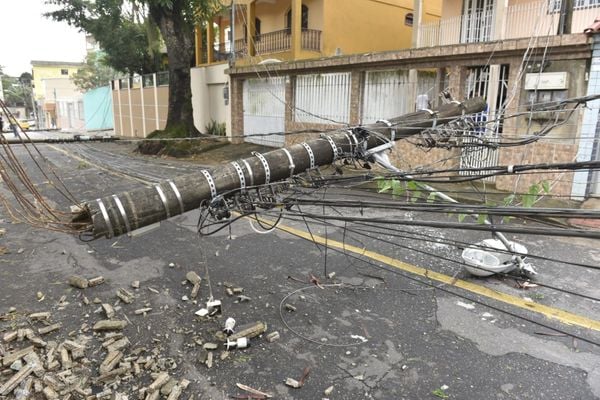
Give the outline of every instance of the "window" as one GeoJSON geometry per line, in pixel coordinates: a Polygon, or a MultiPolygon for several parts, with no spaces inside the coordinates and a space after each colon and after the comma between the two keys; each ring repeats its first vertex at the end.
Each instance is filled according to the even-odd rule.
{"type": "Polygon", "coordinates": [[[412,27],[413,25],[413,21],[414,17],[413,13],[407,13],[405,17],[405,21],[404,22],[406,26],[408,26],[412,27]]]}
{"type": "MultiPolygon", "coordinates": [[[[261,28],[261,21],[259,18],[255,18],[255,41],[256,41],[260,40],[261,28]]],[[[244,40],[247,41],[247,35],[248,31],[247,28],[247,24],[244,24],[244,40]]]]}
{"type": "MultiPolygon", "coordinates": [[[[306,5],[302,5],[301,18],[301,27],[304,31],[308,29],[308,8],[306,5]]],[[[292,13],[291,9],[287,12],[286,17],[286,29],[290,32],[291,32],[292,24],[292,13]]]]}
{"type": "Polygon", "coordinates": [[[68,75],[69,73],[68,69],[61,69],[61,75],[68,75]]]}
{"type": "MultiPolygon", "coordinates": [[[[573,9],[578,9],[589,8],[600,7],[600,0],[573,0],[573,9]]],[[[549,12],[559,12],[561,9],[561,0],[548,0],[548,8],[549,12]]]]}

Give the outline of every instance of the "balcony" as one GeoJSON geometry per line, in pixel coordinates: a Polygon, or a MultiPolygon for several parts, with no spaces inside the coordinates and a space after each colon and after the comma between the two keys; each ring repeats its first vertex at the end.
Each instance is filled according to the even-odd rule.
{"type": "MultiPolygon", "coordinates": [[[[560,3],[546,0],[540,0],[510,5],[503,10],[499,10],[489,7],[480,11],[450,18],[443,18],[439,21],[422,25],[419,29],[417,47],[428,47],[468,43],[486,42],[494,40],[511,39],[557,35],[559,31],[560,11],[560,3]],[[497,18],[497,12],[503,13],[503,18],[497,18]]],[[[577,0],[575,4],[572,16],[571,33],[577,33],[581,32],[594,21],[600,10],[600,6],[584,0],[577,0]]]]}
{"type": "MultiPolygon", "coordinates": [[[[291,51],[291,33],[289,29],[284,29],[268,33],[258,35],[255,39],[255,49],[256,55],[263,55],[291,51]]],[[[321,31],[312,29],[303,29],[301,35],[301,50],[321,52],[321,31]]],[[[237,57],[244,57],[248,55],[247,44],[244,39],[239,39],[235,41],[235,49],[237,57]]]]}

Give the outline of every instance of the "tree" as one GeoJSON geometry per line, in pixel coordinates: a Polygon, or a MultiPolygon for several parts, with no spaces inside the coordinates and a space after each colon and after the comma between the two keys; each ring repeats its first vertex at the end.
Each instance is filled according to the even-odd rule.
{"type": "Polygon", "coordinates": [[[2,75],[2,85],[4,93],[4,100],[6,105],[10,107],[24,107],[26,110],[26,114],[23,118],[27,118],[33,110],[32,105],[33,105],[31,83],[32,78],[30,73],[26,72],[21,74],[19,78],[13,77],[6,75],[2,75]]]}
{"type": "Polygon", "coordinates": [[[194,24],[213,15],[222,6],[218,0],[47,0],[48,4],[59,5],[61,9],[46,14],[55,20],[64,21],[93,35],[107,54],[107,62],[116,69],[128,73],[136,72],[140,73],[155,72],[159,67],[154,56],[154,70],[147,71],[147,63],[153,59],[152,47],[149,40],[153,25],[157,27],[167,50],[169,76],[169,106],[166,129],[170,130],[183,127],[190,133],[197,132],[194,126],[191,99],[190,70],[194,60],[194,24]]]}
{"type": "Polygon", "coordinates": [[[73,82],[81,91],[85,92],[98,87],[105,86],[112,80],[120,78],[123,74],[118,72],[113,68],[107,65],[106,60],[106,56],[101,52],[90,52],[86,57],[86,65],[75,73],[71,78],[73,82]]]}

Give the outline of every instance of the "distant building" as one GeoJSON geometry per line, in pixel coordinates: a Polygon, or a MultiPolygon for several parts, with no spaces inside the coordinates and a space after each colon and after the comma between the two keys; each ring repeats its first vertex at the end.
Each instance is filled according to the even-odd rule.
{"type": "Polygon", "coordinates": [[[32,69],[34,97],[38,104],[38,112],[41,128],[80,129],[84,127],[83,108],[83,95],[70,79],[80,69],[84,67],[84,63],[56,61],[43,61],[35,60],[31,61],[32,69]]]}

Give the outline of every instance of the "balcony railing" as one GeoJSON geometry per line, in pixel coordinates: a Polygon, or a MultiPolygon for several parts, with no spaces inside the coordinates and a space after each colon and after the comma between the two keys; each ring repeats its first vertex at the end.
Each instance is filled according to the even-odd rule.
{"type": "MultiPolygon", "coordinates": [[[[539,0],[526,3],[515,4],[507,7],[502,21],[496,21],[494,10],[490,8],[477,12],[450,18],[444,18],[439,21],[422,25],[419,30],[418,39],[418,47],[428,47],[464,43],[483,42],[502,39],[511,39],[555,35],[559,34],[560,10],[560,3],[546,0],[539,0]]],[[[576,33],[581,32],[592,23],[600,11],[600,4],[591,1],[576,0],[572,15],[571,32],[576,33]]]]}
{"type": "MultiPolygon", "coordinates": [[[[255,39],[255,50],[257,55],[263,55],[291,50],[291,32],[287,29],[257,35],[255,39]]],[[[320,52],[321,46],[321,30],[303,29],[301,35],[301,49],[320,52]]],[[[222,43],[215,47],[215,61],[227,58],[231,51],[228,43],[222,43]]],[[[246,39],[237,39],[234,43],[236,57],[244,57],[248,55],[247,47],[246,39]]],[[[206,60],[205,54],[202,60],[206,60]]]]}

